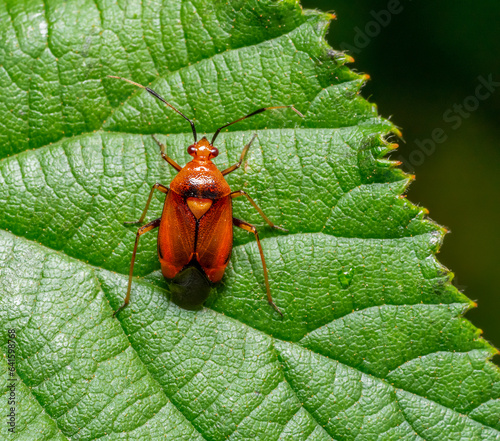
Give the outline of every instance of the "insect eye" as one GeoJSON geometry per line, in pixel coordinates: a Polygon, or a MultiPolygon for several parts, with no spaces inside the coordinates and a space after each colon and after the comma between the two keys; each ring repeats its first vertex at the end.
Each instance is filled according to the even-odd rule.
{"type": "Polygon", "coordinates": [[[219,152],[217,148],[213,147],[211,150],[211,156],[214,157],[214,158],[218,156],[219,152]]]}
{"type": "Polygon", "coordinates": [[[190,145],[187,150],[188,154],[193,156],[194,154],[195,156],[196,150],[196,149],[194,145],[190,145]]]}

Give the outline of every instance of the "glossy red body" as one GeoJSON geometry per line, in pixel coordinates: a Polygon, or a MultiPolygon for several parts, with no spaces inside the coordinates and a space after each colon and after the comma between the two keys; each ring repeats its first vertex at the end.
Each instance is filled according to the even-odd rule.
{"type": "Polygon", "coordinates": [[[239,162],[222,171],[218,170],[211,160],[218,155],[218,150],[213,145],[221,130],[250,117],[271,109],[290,108],[302,118],[301,113],[291,105],[264,107],[217,128],[210,143],[205,137],[198,141],[194,123],[152,89],[127,79],[115,76],[108,77],[120,79],[145,90],[188,121],[193,132],[194,144],[189,146],[187,151],[194,158],[183,168],[165,153],[165,146],[153,136],[160,149],[163,159],[179,172],[168,188],[157,181],[151,189],[147,203],[139,220],[131,223],[142,223],[145,219],[154,191],[159,190],[167,195],[165,201],[161,218],[150,221],[138,229],[130,266],[127,294],[122,305],[115,312],[115,316],[129,304],[132,284],[133,271],[139,239],[145,233],[159,227],[158,238],[158,253],[163,275],[172,281],[170,288],[172,300],[180,306],[189,309],[195,309],[201,306],[210,293],[211,284],[221,280],[231,255],[233,238],[233,225],[254,234],[262,262],[268,302],[279,314],[284,315],[272,300],[268,274],[263,251],[256,228],[248,222],[232,217],[232,199],[244,195],[270,227],[284,231],[282,227],[274,225],[246,192],[242,190],[232,192],[224,177],[240,167],[245,155],[257,134],[253,136],[249,143],[243,148],[239,162]]]}
{"type": "Polygon", "coordinates": [[[185,267],[194,262],[198,263],[212,283],[220,281],[223,275],[231,254],[233,238],[232,205],[231,190],[222,174],[211,160],[212,155],[208,152],[213,148],[204,137],[198,142],[192,160],[181,169],[171,183],[164,205],[158,235],[158,252],[163,275],[171,280],[185,267]]]}

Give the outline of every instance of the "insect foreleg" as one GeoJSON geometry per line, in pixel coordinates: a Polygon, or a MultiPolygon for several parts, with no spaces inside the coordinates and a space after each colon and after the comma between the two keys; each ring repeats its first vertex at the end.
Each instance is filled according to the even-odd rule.
{"type": "Polygon", "coordinates": [[[178,165],[175,161],[166,154],[166,146],[159,141],[154,135],[151,135],[154,140],[158,145],[160,148],[161,155],[163,159],[169,163],[172,167],[179,171],[183,168],[182,167],[178,165]]]}
{"type": "Polygon", "coordinates": [[[250,143],[246,144],[242,152],[239,162],[226,169],[222,171],[222,175],[224,176],[232,172],[240,167],[247,152],[252,143],[257,136],[257,134],[254,134],[252,138],[249,142],[250,143]]]}

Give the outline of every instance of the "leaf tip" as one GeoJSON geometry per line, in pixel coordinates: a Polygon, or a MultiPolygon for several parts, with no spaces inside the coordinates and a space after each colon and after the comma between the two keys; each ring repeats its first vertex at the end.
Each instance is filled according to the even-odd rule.
{"type": "Polygon", "coordinates": [[[403,140],[403,136],[401,130],[397,127],[395,125],[392,129],[392,131],[399,139],[403,140]]]}

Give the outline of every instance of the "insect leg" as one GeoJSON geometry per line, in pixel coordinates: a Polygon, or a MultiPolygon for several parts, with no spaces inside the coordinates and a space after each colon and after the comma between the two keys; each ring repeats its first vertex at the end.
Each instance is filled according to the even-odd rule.
{"type": "Polygon", "coordinates": [[[256,239],[262,262],[265,281],[267,294],[268,302],[282,317],[283,314],[273,301],[270,290],[267,268],[265,261],[263,250],[261,245],[257,230],[254,226],[246,222],[239,219],[233,217],[233,225],[243,229],[254,234],[256,239]]]}
{"type": "Polygon", "coordinates": [[[233,199],[240,196],[245,196],[252,205],[259,213],[264,220],[268,223],[268,225],[276,229],[287,232],[288,230],[285,229],[272,223],[264,213],[262,210],[245,191],[241,190],[237,190],[239,191],[235,191],[230,194],[233,199]]]}
{"type": "Polygon", "coordinates": [[[245,156],[249,148],[254,140],[257,136],[257,134],[254,134],[251,140],[250,140],[248,144],[246,144],[241,154],[239,162],[226,169],[222,171],[222,175],[224,176],[232,172],[240,167],[245,156]]]}
{"type": "Polygon", "coordinates": [[[139,228],[137,232],[136,237],[135,243],[130,266],[128,285],[126,296],[123,304],[114,312],[113,316],[115,316],[124,308],[128,305],[130,298],[132,279],[133,275],[133,271],[138,244],[140,236],[149,231],[156,228],[160,225],[161,218],[158,218],[139,228]]]}
{"type": "Polygon", "coordinates": [[[151,135],[154,140],[158,145],[160,148],[161,155],[163,159],[169,163],[172,167],[179,171],[183,168],[182,167],[178,165],[175,161],[166,154],[166,146],[159,141],[154,135],[151,135]]]}
{"type": "Polygon", "coordinates": [[[141,223],[143,222],[149,208],[150,203],[153,195],[154,190],[157,189],[162,192],[166,194],[168,193],[169,189],[169,188],[157,182],[152,186],[146,205],[140,218],[138,221],[128,221],[123,223],[126,224],[134,224],[141,223]]]}

